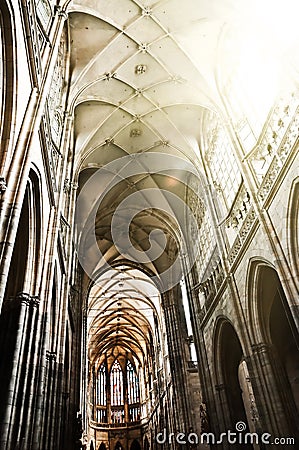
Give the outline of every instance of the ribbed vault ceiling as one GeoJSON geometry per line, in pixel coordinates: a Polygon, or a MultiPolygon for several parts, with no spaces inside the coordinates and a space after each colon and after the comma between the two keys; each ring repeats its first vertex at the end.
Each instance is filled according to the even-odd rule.
{"type": "MultiPolygon", "coordinates": [[[[84,201],[98,210],[86,233],[80,231],[78,238],[84,249],[84,259],[88,260],[89,274],[103,273],[103,261],[123,267],[123,261],[129,260],[136,249],[141,252],[148,251],[152,241],[161,251],[159,257],[140,263],[140,267],[159,275],[171,265],[180,252],[179,243],[183,233],[175,218],[180,214],[173,201],[165,197],[165,207],[161,209],[161,200],[157,206],[152,196],[146,194],[151,189],[169,192],[187,204],[187,188],[180,176],[173,175],[173,169],[159,174],[159,165],[165,167],[172,157],[181,158],[182,164],[176,168],[184,170],[183,161],[190,161],[201,170],[199,151],[205,115],[211,110],[223,113],[221,90],[225,86],[241,56],[241,44],[237,37],[240,30],[247,30],[252,33],[252,17],[249,13],[257,2],[226,0],[142,0],[75,0],[69,6],[70,66],[71,75],[70,106],[74,113],[74,132],[75,162],[79,183],[79,192],[83,192],[96,171],[125,157],[136,155],[156,154],[156,167],[152,169],[146,167],[124,176],[105,195],[99,205],[95,202],[105,189],[105,177],[93,185],[92,193],[87,189],[84,201]],[[111,227],[116,208],[138,192],[145,202],[130,222],[129,233],[132,248],[116,246],[111,227]],[[89,233],[94,233],[101,258],[89,238],[89,233]],[[153,235],[152,230],[163,230],[164,238],[159,234],[153,235]]],[[[150,300],[152,287],[150,280],[141,283],[126,269],[126,281],[120,286],[116,268],[97,278],[90,301],[90,312],[98,311],[91,315],[90,329],[102,331],[90,334],[92,355],[108,350],[112,340],[115,344],[121,340],[123,348],[129,348],[138,355],[145,351],[150,330],[149,319],[142,311],[150,300]]],[[[129,215],[125,213],[134,209],[134,201],[118,212],[125,225],[129,215]]],[[[196,196],[203,197],[198,176],[196,196]]],[[[123,233],[119,225],[119,236],[123,233]]]]}
{"type": "Polygon", "coordinates": [[[157,324],[161,313],[160,308],[161,302],[158,290],[150,281],[147,275],[140,271],[126,265],[122,265],[106,272],[98,278],[98,283],[92,287],[89,297],[88,314],[88,333],[89,361],[100,364],[104,357],[110,358],[111,365],[117,356],[127,354],[134,359],[136,366],[143,366],[151,356],[155,333],[155,316],[157,324]]]}

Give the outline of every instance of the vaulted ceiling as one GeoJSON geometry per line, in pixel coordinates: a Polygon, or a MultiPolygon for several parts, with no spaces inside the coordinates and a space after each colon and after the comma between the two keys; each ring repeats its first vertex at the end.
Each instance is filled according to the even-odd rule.
{"type": "MultiPolygon", "coordinates": [[[[70,75],[70,108],[74,113],[74,131],[75,165],[78,178],[81,201],[77,218],[80,261],[88,275],[99,287],[96,294],[99,299],[108,286],[104,273],[108,269],[123,265],[125,261],[130,261],[152,274],[156,281],[173,266],[182,253],[182,240],[186,244],[189,224],[188,207],[188,187],[192,170],[192,184],[200,205],[205,205],[201,182],[202,161],[200,151],[205,119],[212,110],[225,117],[223,92],[246,55],[248,40],[257,39],[263,32],[268,33],[265,11],[257,1],[239,0],[124,0],[74,0],[69,3],[70,75]]],[[[128,274],[131,298],[137,296],[130,320],[125,326],[131,331],[137,314],[141,286],[128,274]]],[[[117,317],[110,320],[96,319],[97,326],[106,329],[109,324],[116,334],[117,317]]],[[[129,309],[127,290],[118,285],[118,296],[129,309]]],[[[141,327],[146,335],[147,319],[144,315],[139,326],[135,326],[136,339],[141,327]]],[[[151,289],[143,285],[143,298],[149,297],[151,289]]],[[[162,284],[162,291],[171,285],[162,284]]],[[[273,38],[267,34],[267,42],[273,38]]]]}

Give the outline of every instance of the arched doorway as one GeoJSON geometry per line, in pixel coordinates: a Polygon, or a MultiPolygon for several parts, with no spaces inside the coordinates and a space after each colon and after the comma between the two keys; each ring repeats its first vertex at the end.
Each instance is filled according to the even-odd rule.
{"type": "Polygon", "coordinates": [[[139,442],[138,442],[135,438],[131,444],[130,449],[131,450],[141,450],[141,447],[139,442]]]}
{"type": "Polygon", "coordinates": [[[123,450],[123,448],[120,442],[118,440],[117,443],[115,445],[114,450],[123,450]]]}
{"type": "Polygon", "coordinates": [[[289,433],[293,436],[299,436],[299,422],[298,418],[299,404],[299,352],[298,347],[299,337],[280,281],[277,272],[271,267],[265,265],[259,268],[257,290],[258,288],[257,304],[257,308],[259,324],[261,328],[261,337],[268,346],[274,379],[270,379],[270,375],[266,374],[268,377],[268,383],[273,385],[279,395],[283,411],[278,417],[278,421],[282,428],[288,427],[282,430],[285,434],[289,433]]]}
{"type": "MultiPolygon", "coordinates": [[[[232,432],[242,432],[246,433],[251,431],[249,425],[247,406],[248,402],[248,396],[247,381],[244,370],[244,356],[241,344],[237,334],[233,326],[228,320],[223,318],[218,324],[216,336],[216,370],[219,383],[217,387],[220,397],[220,403],[222,407],[220,414],[223,420],[221,432],[227,432],[227,430],[232,430],[232,432]]],[[[242,450],[253,449],[253,446],[249,443],[245,443],[245,438],[241,444],[234,443],[234,447],[242,450]]]]}

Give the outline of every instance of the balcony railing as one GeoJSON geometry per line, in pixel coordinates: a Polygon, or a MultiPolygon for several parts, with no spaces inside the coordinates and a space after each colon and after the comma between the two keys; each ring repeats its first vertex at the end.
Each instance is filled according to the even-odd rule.
{"type": "MultiPolygon", "coordinates": [[[[256,173],[259,185],[257,196],[258,201],[262,207],[267,200],[273,189],[275,184],[284,168],[285,164],[298,142],[299,132],[299,113],[298,100],[293,96],[289,104],[281,104],[274,108],[273,113],[269,120],[268,124],[264,131],[259,143],[249,157],[249,158],[254,169],[260,161],[264,161],[263,174],[256,173]]],[[[233,243],[229,252],[228,259],[229,264],[233,265],[250,233],[257,218],[256,212],[249,202],[240,212],[241,226],[233,243]]],[[[235,220],[236,215],[232,214],[232,220],[235,220]]]]}
{"type": "Polygon", "coordinates": [[[101,429],[106,429],[125,428],[131,428],[142,425],[141,424],[141,420],[129,422],[117,423],[112,423],[98,422],[90,420],[90,426],[94,428],[101,429]]]}

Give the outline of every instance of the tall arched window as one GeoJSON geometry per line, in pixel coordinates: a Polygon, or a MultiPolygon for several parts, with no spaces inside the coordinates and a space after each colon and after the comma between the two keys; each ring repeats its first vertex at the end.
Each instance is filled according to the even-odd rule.
{"type": "Polygon", "coordinates": [[[107,423],[107,415],[106,411],[107,401],[107,377],[106,364],[104,361],[100,366],[97,373],[96,392],[96,405],[97,403],[96,418],[97,422],[103,423],[107,423]]]}
{"type": "Polygon", "coordinates": [[[116,360],[113,365],[111,369],[110,379],[111,391],[111,405],[114,406],[119,406],[124,404],[123,385],[123,373],[120,365],[118,361],[119,360],[116,360]]]}
{"type": "Polygon", "coordinates": [[[128,402],[129,404],[133,404],[139,402],[139,381],[134,369],[130,361],[128,361],[127,364],[127,372],[128,392],[128,402]]]}
{"type": "Polygon", "coordinates": [[[140,400],[139,395],[139,380],[131,362],[129,360],[127,363],[127,376],[128,394],[129,416],[129,421],[136,421],[140,419],[140,408],[139,404],[140,400]]]}
{"type": "Polygon", "coordinates": [[[110,367],[106,359],[100,366],[97,371],[95,391],[96,407],[96,415],[95,420],[99,423],[105,423],[122,424],[128,422],[135,422],[140,420],[140,398],[139,379],[132,362],[128,359],[122,360],[121,361],[117,358],[110,367]]]}
{"type": "Polygon", "coordinates": [[[105,406],[106,404],[106,368],[104,363],[102,363],[98,371],[98,380],[97,399],[97,403],[100,405],[105,406]]]}
{"type": "Polygon", "coordinates": [[[115,361],[111,368],[110,377],[111,406],[111,423],[123,423],[125,419],[124,408],[124,378],[122,369],[118,360],[115,361]]]}

